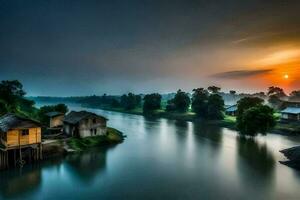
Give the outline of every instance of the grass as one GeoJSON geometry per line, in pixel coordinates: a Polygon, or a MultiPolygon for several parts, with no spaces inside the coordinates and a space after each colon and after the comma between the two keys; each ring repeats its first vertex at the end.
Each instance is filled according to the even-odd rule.
{"type": "Polygon", "coordinates": [[[76,151],[82,151],[88,148],[93,147],[99,146],[107,144],[116,144],[122,142],[124,138],[124,135],[119,131],[113,128],[108,127],[107,130],[107,135],[99,136],[95,136],[83,138],[70,138],[67,142],[68,146],[76,151]]]}
{"type": "Polygon", "coordinates": [[[300,126],[299,122],[292,122],[286,123],[282,122],[278,122],[275,128],[275,130],[276,130],[287,133],[294,134],[300,134],[300,126]]]}

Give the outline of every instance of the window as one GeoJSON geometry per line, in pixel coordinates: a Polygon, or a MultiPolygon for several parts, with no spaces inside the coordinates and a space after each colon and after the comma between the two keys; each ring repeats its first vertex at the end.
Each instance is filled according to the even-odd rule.
{"type": "Polygon", "coordinates": [[[28,129],[24,129],[22,130],[21,131],[21,135],[24,136],[29,135],[29,130],[28,129]]]}
{"type": "Polygon", "coordinates": [[[96,122],[96,118],[94,118],[93,121],[94,125],[96,122]]]}

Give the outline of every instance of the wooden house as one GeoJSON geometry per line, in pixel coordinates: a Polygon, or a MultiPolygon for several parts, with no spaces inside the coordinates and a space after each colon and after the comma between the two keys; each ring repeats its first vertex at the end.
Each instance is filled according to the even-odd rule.
{"type": "Polygon", "coordinates": [[[55,128],[62,127],[63,125],[64,115],[65,117],[64,113],[58,112],[57,112],[53,111],[55,112],[50,112],[45,114],[49,119],[49,127],[51,128],[55,128]]]}
{"type": "Polygon", "coordinates": [[[107,132],[107,123],[108,119],[104,117],[91,112],[83,111],[75,112],[77,111],[71,111],[70,113],[65,116],[64,123],[64,133],[65,133],[70,136],[73,136],[82,138],[86,137],[93,136],[105,135],[107,132]]]}
{"type": "Polygon", "coordinates": [[[26,149],[30,148],[29,150],[35,159],[41,159],[42,153],[41,155],[42,150],[41,139],[41,125],[39,122],[13,114],[6,114],[0,118],[0,166],[7,165],[8,159],[8,155],[9,151],[13,151],[15,160],[15,162],[17,158],[21,164],[23,162],[22,155],[22,149],[26,149]],[[19,153],[18,158],[16,157],[16,153],[17,149],[19,153]]]}
{"type": "Polygon", "coordinates": [[[295,121],[300,121],[300,107],[287,107],[287,108],[283,110],[279,113],[281,113],[281,118],[282,120],[295,121]]]}

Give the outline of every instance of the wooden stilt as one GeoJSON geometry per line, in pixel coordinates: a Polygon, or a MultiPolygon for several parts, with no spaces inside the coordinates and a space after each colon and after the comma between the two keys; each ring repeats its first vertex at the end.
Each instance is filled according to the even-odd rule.
{"type": "Polygon", "coordinates": [[[14,156],[14,165],[16,168],[16,150],[15,149],[13,150],[14,156]]]}
{"type": "Polygon", "coordinates": [[[42,144],[38,145],[40,146],[39,150],[40,148],[40,160],[44,159],[43,158],[42,151],[42,144]]]}
{"type": "Polygon", "coordinates": [[[6,151],[6,167],[9,168],[9,164],[8,155],[8,151],[6,151]]]}

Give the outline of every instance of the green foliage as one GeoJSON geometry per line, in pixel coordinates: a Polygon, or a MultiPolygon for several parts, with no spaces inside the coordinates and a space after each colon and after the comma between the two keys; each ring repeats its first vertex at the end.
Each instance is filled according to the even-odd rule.
{"type": "Polygon", "coordinates": [[[6,107],[5,102],[4,104],[1,100],[0,103],[0,116],[1,116],[7,113],[8,112],[6,107]]]}
{"type": "Polygon", "coordinates": [[[203,88],[196,88],[198,89],[193,89],[192,100],[192,108],[193,112],[194,112],[199,116],[205,118],[207,117],[207,107],[208,95],[209,95],[208,91],[203,88]]]}
{"type": "Polygon", "coordinates": [[[236,93],[236,91],[235,90],[231,90],[228,92],[232,95],[235,95],[236,93]]]}
{"type": "Polygon", "coordinates": [[[296,91],[292,91],[290,94],[290,95],[289,99],[292,100],[299,101],[300,99],[300,90],[294,90],[296,91]]]}
{"type": "Polygon", "coordinates": [[[268,101],[273,107],[280,109],[282,108],[282,103],[283,103],[281,99],[282,98],[286,96],[286,94],[285,94],[283,89],[282,88],[271,86],[273,87],[269,87],[267,94],[269,96],[268,101]]]}
{"type": "Polygon", "coordinates": [[[59,104],[55,105],[43,106],[38,110],[38,118],[40,122],[46,125],[48,125],[49,121],[49,118],[44,114],[51,112],[55,112],[53,111],[57,112],[66,113],[68,112],[68,107],[64,104],[59,104]]]}
{"type": "Polygon", "coordinates": [[[160,94],[156,93],[151,93],[153,94],[148,94],[144,96],[143,101],[144,99],[143,109],[143,113],[149,113],[153,111],[157,110],[161,108],[161,100],[162,98],[160,94]]]}
{"type": "Polygon", "coordinates": [[[70,138],[67,142],[68,146],[73,149],[77,151],[82,151],[88,148],[93,147],[99,146],[105,144],[114,144],[122,142],[124,140],[124,136],[123,133],[113,128],[108,127],[107,130],[107,134],[105,135],[88,137],[84,138],[70,138]]]}
{"type": "Polygon", "coordinates": [[[128,93],[128,95],[125,94],[121,96],[121,98],[120,105],[126,110],[131,110],[135,108],[140,106],[141,104],[141,96],[139,95],[135,95],[132,93],[128,93]]]}
{"type": "Polygon", "coordinates": [[[121,106],[120,102],[116,99],[112,99],[110,103],[110,106],[114,108],[117,108],[121,106]]]}
{"type": "Polygon", "coordinates": [[[188,93],[186,93],[180,90],[178,90],[174,98],[168,101],[168,104],[166,108],[167,111],[173,111],[175,110],[181,112],[186,112],[188,109],[190,105],[191,101],[189,96],[188,93]]]}
{"type": "Polygon", "coordinates": [[[221,89],[211,85],[210,89],[213,93],[211,94],[206,90],[202,88],[198,88],[193,90],[192,101],[192,110],[200,117],[207,119],[222,119],[224,118],[223,114],[224,108],[224,101],[222,97],[218,94],[216,93],[221,89]]]}
{"type": "Polygon", "coordinates": [[[17,112],[17,110],[19,103],[20,99],[23,99],[23,96],[26,94],[24,90],[23,91],[23,86],[19,81],[15,80],[11,81],[5,80],[6,81],[1,81],[0,86],[0,98],[1,102],[5,105],[7,111],[10,112],[17,112]]]}
{"type": "Polygon", "coordinates": [[[274,116],[274,110],[268,106],[264,105],[256,105],[256,106],[249,108],[243,112],[243,114],[239,117],[237,122],[237,126],[241,134],[244,135],[256,136],[259,133],[266,134],[266,132],[273,128],[276,124],[276,120],[274,116]]]}
{"type": "Polygon", "coordinates": [[[222,89],[220,87],[214,86],[210,86],[206,89],[211,93],[217,93],[222,89]]]}
{"type": "Polygon", "coordinates": [[[210,119],[222,119],[224,118],[224,114],[223,113],[225,109],[224,108],[224,101],[222,97],[220,95],[216,94],[212,94],[208,97],[207,108],[207,118],[210,119]]]}
{"type": "Polygon", "coordinates": [[[263,99],[256,97],[245,97],[241,99],[237,102],[237,118],[241,117],[246,110],[250,108],[255,106],[262,105],[264,101],[263,99]]]}

